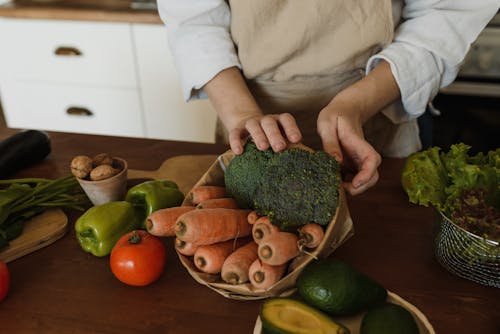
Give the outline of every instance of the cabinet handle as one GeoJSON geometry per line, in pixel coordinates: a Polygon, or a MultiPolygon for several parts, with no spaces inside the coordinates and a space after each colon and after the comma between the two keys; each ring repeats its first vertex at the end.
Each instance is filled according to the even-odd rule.
{"type": "Polygon", "coordinates": [[[66,111],[66,112],[68,115],[77,116],[83,116],[88,117],[93,116],[93,112],[92,112],[86,108],[82,107],[68,107],[66,111]]]}
{"type": "Polygon", "coordinates": [[[59,46],[54,50],[54,54],[60,56],[81,56],[82,54],[82,52],[78,49],[74,47],[63,46],[59,46]]]}

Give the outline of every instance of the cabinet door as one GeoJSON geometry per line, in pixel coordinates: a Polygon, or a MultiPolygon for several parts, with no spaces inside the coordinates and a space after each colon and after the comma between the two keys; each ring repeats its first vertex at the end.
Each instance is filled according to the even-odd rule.
{"type": "Polygon", "coordinates": [[[146,133],[149,138],[213,143],[215,138],[215,131],[216,115],[208,100],[202,100],[186,103],[183,98],[180,85],[180,80],[176,71],[168,45],[166,32],[163,25],[134,24],[133,29],[142,99],[146,133]]]}
{"type": "Polygon", "coordinates": [[[131,24],[121,23],[87,22],[52,20],[10,19],[0,18],[0,79],[10,78],[20,80],[78,84],[83,85],[123,87],[137,87],[131,32],[131,24]]]}
{"type": "Polygon", "coordinates": [[[5,117],[9,127],[18,128],[28,128],[67,132],[136,137],[143,137],[144,134],[140,109],[140,98],[136,89],[128,89],[122,88],[118,89],[73,85],[65,85],[43,84],[27,82],[5,82],[1,91],[5,117]]]}

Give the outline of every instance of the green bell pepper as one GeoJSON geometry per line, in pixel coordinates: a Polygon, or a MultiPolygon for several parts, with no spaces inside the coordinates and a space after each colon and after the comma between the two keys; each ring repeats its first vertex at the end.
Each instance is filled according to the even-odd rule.
{"type": "Polygon", "coordinates": [[[75,224],[75,230],[78,241],[83,250],[92,254],[98,257],[109,255],[115,244],[121,236],[135,229],[139,228],[144,218],[142,211],[138,210],[130,203],[126,201],[115,201],[92,207],[79,217],[75,224]]]}
{"type": "MultiPolygon", "coordinates": [[[[155,180],[153,181],[148,181],[135,185],[128,190],[125,200],[131,203],[136,207],[142,209],[146,218],[152,213],[157,210],[165,208],[179,206],[184,199],[184,194],[179,190],[177,185],[175,182],[168,180],[155,180]]],[[[142,224],[142,228],[145,228],[145,223],[146,219],[145,218],[142,224]]]]}

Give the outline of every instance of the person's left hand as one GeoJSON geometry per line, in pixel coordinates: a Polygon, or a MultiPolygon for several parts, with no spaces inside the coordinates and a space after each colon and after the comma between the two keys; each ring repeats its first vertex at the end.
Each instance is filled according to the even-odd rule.
{"type": "Polygon", "coordinates": [[[378,180],[379,176],[377,169],[381,162],[381,157],[378,153],[364,138],[362,127],[362,116],[356,106],[348,103],[335,102],[335,99],[319,113],[317,124],[318,133],[322,140],[324,150],[337,159],[342,166],[343,171],[353,174],[351,180],[349,175],[344,175],[344,188],[349,194],[354,195],[360,194],[369,188],[375,185],[378,180]]]}

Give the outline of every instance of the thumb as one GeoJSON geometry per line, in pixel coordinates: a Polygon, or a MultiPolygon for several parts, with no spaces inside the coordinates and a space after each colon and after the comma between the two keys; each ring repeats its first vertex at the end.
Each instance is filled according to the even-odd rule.
{"type": "Polygon", "coordinates": [[[339,163],[342,163],[343,159],[342,151],[340,146],[340,142],[338,138],[336,129],[333,129],[326,133],[321,133],[320,131],[320,136],[322,141],[323,149],[326,152],[336,159],[339,163]]]}

